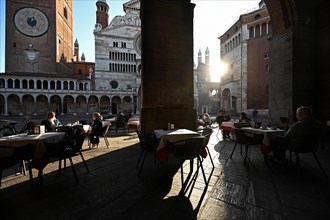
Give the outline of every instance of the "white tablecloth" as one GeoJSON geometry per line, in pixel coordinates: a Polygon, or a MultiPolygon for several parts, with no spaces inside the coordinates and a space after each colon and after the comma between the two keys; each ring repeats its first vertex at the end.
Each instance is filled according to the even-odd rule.
{"type": "MultiPolygon", "coordinates": [[[[34,147],[34,153],[33,157],[38,159],[42,157],[46,151],[46,147],[45,144],[50,143],[55,143],[59,142],[63,140],[65,136],[65,132],[46,132],[48,133],[38,134],[34,134],[30,135],[24,134],[13,135],[0,138],[0,144],[1,146],[14,147],[20,147],[24,146],[28,144],[32,144],[34,147]]],[[[12,149],[1,149],[3,154],[10,154],[12,151],[12,149]]]]}

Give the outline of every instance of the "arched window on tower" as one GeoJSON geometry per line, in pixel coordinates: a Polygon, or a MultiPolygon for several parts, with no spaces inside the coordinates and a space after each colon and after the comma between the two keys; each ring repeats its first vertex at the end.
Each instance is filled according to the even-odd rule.
{"type": "Polygon", "coordinates": [[[255,37],[260,37],[261,36],[260,33],[260,25],[256,25],[255,28],[255,37]]]}
{"type": "Polygon", "coordinates": [[[261,29],[261,36],[263,36],[267,34],[267,24],[265,23],[263,23],[261,27],[262,31],[261,29]]]}
{"type": "Polygon", "coordinates": [[[254,27],[250,27],[249,30],[249,39],[255,38],[254,37],[254,27]]]}

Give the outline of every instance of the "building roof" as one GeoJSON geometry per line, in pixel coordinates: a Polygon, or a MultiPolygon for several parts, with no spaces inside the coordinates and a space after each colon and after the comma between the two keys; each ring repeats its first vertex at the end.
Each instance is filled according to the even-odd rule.
{"type": "Polygon", "coordinates": [[[106,4],[107,4],[107,1],[105,0],[99,0],[96,2],[102,2],[106,4]]]}

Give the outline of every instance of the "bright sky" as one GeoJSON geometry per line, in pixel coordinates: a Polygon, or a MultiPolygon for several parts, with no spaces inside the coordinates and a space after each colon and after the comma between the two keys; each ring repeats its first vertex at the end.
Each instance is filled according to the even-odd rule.
{"type": "MultiPolygon", "coordinates": [[[[197,65],[197,54],[199,49],[201,49],[204,63],[204,59],[206,47],[208,47],[210,51],[210,60],[211,70],[215,70],[212,74],[212,81],[220,81],[220,72],[219,68],[220,58],[220,42],[217,38],[223,34],[228,28],[237,21],[240,15],[258,7],[259,0],[191,0],[192,3],[196,4],[194,12],[194,60],[197,65]]],[[[73,0],[74,24],[74,39],[72,40],[78,39],[80,50],[80,56],[84,52],[87,62],[94,62],[95,55],[94,48],[94,38],[93,31],[96,20],[96,0],[73,0]]],[[[5,0],[0,0],[0,73],[4,72],[5,64],[5,11],[5,0]]],[[[123,8],[123,3],[128,2],[128,0],[107,0],[108,5],[110,6],[109,13],[109,22],[111,22],[112,18],[117,15],[124,15],[123,8]]]]}

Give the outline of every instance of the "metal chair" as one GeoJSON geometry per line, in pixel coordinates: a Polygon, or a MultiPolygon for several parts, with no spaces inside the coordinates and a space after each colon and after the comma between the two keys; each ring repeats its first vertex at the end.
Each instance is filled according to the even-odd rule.
{"type": "Polygon", "coordinates": [[[210,151],[207,145],[208,145],[210,138],[211,134],[212,136],[213,130],[213,129],[209,127],[203,127],[205,128],[198,129],[197,132],[201,133],[202,136],[206,137],[205,146],[206,149],[210,159],[211,163],[213,167],[213,169],[215,168],[214,163],[212,157],[210,153],[210,151]]]}
{"type": "MultiPolygon", "coordinates": [[[[101,135],[99,136],[101,137],[103,136],[107,149],[108,147],[109,149],[110,143],[108,139],[108,134],[110,134],[110,132],[111,124],[106,125],[108,126],[103,127],[102,131],[103,129],[103,131],[101,135]]],[[[90,147],[90,144],[89,145],[90,147]]],[[[97,146],[98,148],[98,145],[97,146]]]]}
{"type": "Polygon", "coordinates": [[[230,159],[232,159],[233,154],[236,148],[237,144],[240,144],[241,146],[241,156],[242,154],[242,145],[245,145],[245,150],[244,163],[245,165],[248,153],[249,146],[252,145],[261,144],[264,136],[263,134],[257,134],[242,130],[238,128],[234,128],[235,142],[235,144],[230,156],[230,159]]]}
{"type": "Polygon", "coordinates": [[[137,161],[136,167],[139,168],[139,171],[138,176],[140,177],[143,167],[146,157],[148,153],[153,153],[154,155],[154,159],[156,162],[156,152],[158,144],[156,139],[154,138],[153,134],[148,134],[142,131],[138,130],[136,130],[140,143],[141,152],[139,156],[138,163],[137,161]],[[142,162],[141,160],[142,158],[142,162]]]}
{"type": "Polygon", "coordinates": [[[168,145],[169,152],[173,153],[176,157],[180,159],[181,163],[181,179],[182,189],[180,190],[180,194],[185,194],[191,185],[192,186],[191,191],[197,179],[199,169],[201,169],[204,181],[207,186],[207,181],[204,169],[202,163],[203,161],[200,155],[204,150],[207,137],[201,136],[196,136],[198,137],[193,137],[185,139],[174,141],[169,141],[169,147],[168,145]],[[185,160],[190,160],[190,171],[188,175],[184,181],[183,164],[185,160]],[[194,159],[197,159],[197,167],[192,179],[190,180],[193,170],[194,159]]]}
{"type": "Polygon", "coordinates": [[[292,166],[292,154],[295,154],[296,158],[296,163],[299,167],[300,165],[300,159],[299,154],[310,153],[312,153],[317,163],[326,179],[328,179],[328,177],[316,154],[317,151],[320,143],[320,137],[312,136],[304,136],[302,137],[296,137],[292,139],[288,148],[290,155],[290,163],[292,166]]]}
{"type": "Polygon", "coordinates": [[[61,172],[61,161],[64,160],[64,168],[66,168],[66,159],[69,159],[72,170],[76,183],[79,184],[78,177],[77,177],[72,158],[73,157],[77,155],[80,155],[85,167],[87,171],[87,173],[89,173],[89,169],[85,160],[82,153],[82,146],[84,142],[86,133],[82,133],[80,134],[76,134],[73,139],[69,138],[66,139],[58,143],[50,144],[46,144],[47,151],[46,152],[48,157],[53,158],[58,158],[59,160],[59,172],[61,172]]]}
{"type": "Polygon", "coordinates": [[[30,162],[32,160],[33,156],[33,145],[29,144],[21,147],[14,147],[0,146],[0,188],[1,186],[1,182],[3,171],[17,164],[21,164],[22,162],[27,161],[28,167],[31,186],[33,189],[33,181],[32,170],[30,162]]]}

